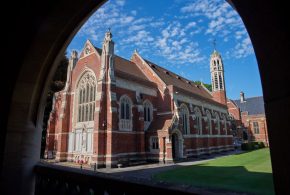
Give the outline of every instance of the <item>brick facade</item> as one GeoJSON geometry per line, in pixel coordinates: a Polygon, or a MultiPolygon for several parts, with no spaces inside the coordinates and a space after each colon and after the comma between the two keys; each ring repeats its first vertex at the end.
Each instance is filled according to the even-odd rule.
{"type": "Polygon", "coordinates": [[[244,99],[244,94],[245,93],[241,92],[241,100],[227,100],[228,111],[231,117],[236,125],[235,129],[237,134],[234,136],[240,139],[243,139],[243,132],[247,134],[247,141],[253,141],[264,142],[265,146],[269,146],[266,118],[264,110],[264,103],[262,97],[256,97],[248,98],[248,100],[244,99]]]}
{"type": "Polygon", "coordinates": [[[224,103],[216,102],[211,94],[201,86],[183,78],[144,59],[135,51],[132,56],[130,61],[122,58],[114,54],[114,44],[111,32],[107,32],[104,41],[102,49],[96,48],[88,40],[78,60],[76,53],[73,53],[69,63],[67,83],[65,89],[55,94],[53,108],[48,123],[48,128],[46,152],[46,156],[61,161],[72,161],[77,162],[81,160],[89,164],[95,164],[99,167],[115,167],[119,163],[138,161],[150,161],[169,162],[181,159],[194,157],[204,154],[225,151],[233,149],[232,142],[232,135],[227,107],[224,103]],[[144,108],[145,101],[152,107],[144,108]],[[184,115],[180,114],[182,110],[186,111],[184,115]],[[84,86],[81,91],[80,85],[84,86]]]}

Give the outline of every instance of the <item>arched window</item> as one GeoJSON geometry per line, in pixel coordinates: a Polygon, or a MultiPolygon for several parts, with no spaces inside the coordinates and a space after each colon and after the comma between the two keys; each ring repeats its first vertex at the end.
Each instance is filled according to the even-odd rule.
{"type": "Polygon", "coordinates": [[[153,118],[153,107],[151,103],[149,103],[151,102],[147,100],[143,103],[144,113],[144,130],[147,130],[153,118]]]}
{"type": "Polygon", "coordinates": [[[202,135],[202,116],[200,111],[199,108],[196,107],[194,110],[195,118],[195,125],[197,132],[197,134],[202,135]]]}
{"type": "Polygon", "coordinates": [[[95,98],[95,90],[96,86],[95,82],[95,78],[91,72],[86,72],[81,78],[79,82],[77,87],[78,101],[78,105],[76,109],[78,114],[78,118],[77,116],[78,121],[76,122],[94,121],[95,98]]]}
{"type": "Polygon", "coordinates": [[[122,96],[120,99],[120,109],[119,107],[120,112],[119,112],[120,114],[119,119],[120,117],[119,124],[119,129],[121,130],[130,131],[132,128],[132,116],[131,118],[132,110],[132,102],[130,98],[126,96],[122,96]]]}
{"type": "Polygon", "coordinates": [[[225,134],[227,135],[227,123],[226,116],[224,113],[223,118],[223,122],[225,134]]]}
{"type": "Polygon", "coordinates": [[[217,73],[215,73],[214,76],[214,83],[215,89],[218,89],[218,82],[217,73]]]}
{"type": "Polygon", "coordinates": [[[216,125],[215,126],[217,127],[215,127],[217,131],[218,136],[220,133],[220,118],[218,114],[219,113],[215,113],[216,125]]]}
{"type": "Polygon", "coordinates": [[[220,72],[219,75],[219,83],[220,89],[223,89],[223,85],[222,76],[220,72]]]}
{"type": "Polygon", "coordinates": [[[211,119],[212,121],[211,115],[209,111],[206,112],[207,120],[207,124],[208,134],[210,134],[211,136],[212,132],[212,128],[211,119]]]}
{"type": "Polygon", "coordinates": [[[189,112],[187,106],[183,104],[182,106],[181,104],[180,112],[180,116],[182,124],[183,132],[185,134],[190,134],[189,118],[189,112]]]}

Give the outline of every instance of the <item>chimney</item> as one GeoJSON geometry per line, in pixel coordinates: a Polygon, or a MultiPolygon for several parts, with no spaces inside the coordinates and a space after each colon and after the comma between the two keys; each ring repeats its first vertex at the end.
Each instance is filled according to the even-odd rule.
{"type": "Polygon", "coordinates": [[[244,92],[242,90],[240,93],[240,101],[241,103],[245,102],[244,92]]]}

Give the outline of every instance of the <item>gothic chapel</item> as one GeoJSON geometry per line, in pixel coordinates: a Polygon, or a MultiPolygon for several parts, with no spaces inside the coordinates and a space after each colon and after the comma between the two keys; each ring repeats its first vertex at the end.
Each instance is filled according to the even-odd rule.
{"type": "Polygon", "coordinates": [[[118,163],[126,161],[149,161],[170,162],[187,158],[196,157],[200,155],[233,150],[233,140],[226,102],[223,63],[220,55],[215,49],[211,56],[210,65],[212,84],[212,92],[208,91],[203,85],[199,85],[157,65],[143,58],[136,50],[129,61],[114,54],[114,45],[111,32],[107,31],[103,42],[102,49],[94,47],[90,41],[86,42],[84,48],[79,57],[76,51],[72,52],[69,63],[65,88],[54,95],[53,105],[48,124],[45,156],[60,161],[72,161],[77,162],[82,161],[91,165],[95,164],[99,167],[115,167],[118,163]]]}

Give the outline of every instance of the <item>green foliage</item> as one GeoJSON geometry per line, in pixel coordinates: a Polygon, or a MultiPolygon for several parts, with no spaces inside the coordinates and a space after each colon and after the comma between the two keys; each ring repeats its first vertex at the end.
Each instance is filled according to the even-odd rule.
{"type": "Polygon", "coordinates": [[[43,126],[41,148],[41,157],[43,157],[45,148],[46,140],[47,124],[48,118],[49,120],[49,115],[52,109],[52,101],[54,93],[63,89],[65,85],[66,80],[68,63],[68,59],[65,54],[64,55],[59,64],[55,72],[55,74],[52,80],[49,91],[48,92],[47,97],[45,111],[44,110],[43,126]]]}
{"type": "MultiPolygon", "coordinates": [[[[212,91],[212,85],[210,84],[203,83],[204,86],[210,91],[212,91]]],[[[201,81],[194,81],[195,84],[201,85],[201,81]]]]}
{"type": "Polygon", "coordinates": [[[242,143],[241,148],[243,150],[247,150],[245,151],[249,150],[253,150],[263,148],[265,148],[265,146],[263,142],[251,142],[247,143],[242,143]]]}

